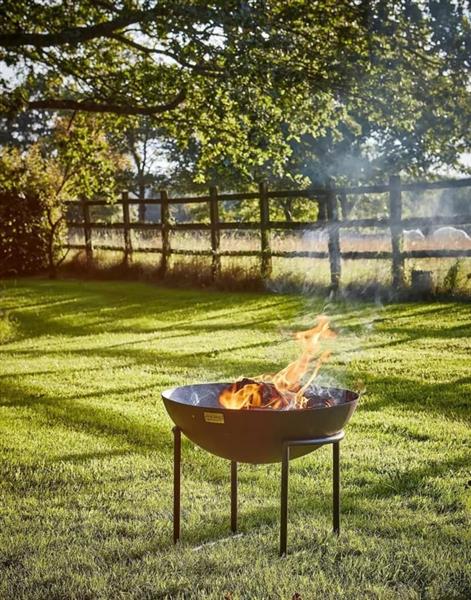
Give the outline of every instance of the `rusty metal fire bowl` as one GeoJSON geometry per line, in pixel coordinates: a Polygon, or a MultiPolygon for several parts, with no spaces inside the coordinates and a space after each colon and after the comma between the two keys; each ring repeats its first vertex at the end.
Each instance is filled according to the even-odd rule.
{"type": "MultiPolygon", "coordinates": [[[[333,399],[333,406],[322,406],[320,402],[311,402],[305,409],[287,410],[255,409],[239,410],[222,408],[218,401],[219,393],[231,384],[225,383],[210,383],[184,386],[164,391],[162,395],[168,414],[183,434],[196,444],[211,453],[232,461],[257,464],[280,462],[282,457],[283,442],[290,441],[329,437],[342,431],[352,415],[357,405],[359,395],[353,391],[336,388],[319,388],[319,401],[327,397],[333,399]]],[[[296,446],[290,454],[290,458],[295,458],[313,451],[323,444],[307,446],[296,446]]]]}
{"type": "Polygon", "coordinates": [[[288,488],[289,460],[313,451],[324,445],[331,444],[333,449],[332,489],[333,493],[333,533],[340,534],[340,442],[345,435],[343,429],[351,417],[358,403],[359,395],[353,391],[336,388],[322,388],[317,386],[308,393],[309,399],[304,408],[277,410],[264,408],[236,409],[221,407],[219,400],[221,392],[232,384],[224,383],[210,383],[183,386],[163,391],[162,396],[167,412],[175,424],[173,429],[174,441],[174,476],[173,539],[175,544],[180,538],[181,445],[182,433],[197,445],[211,453],[231,461],[231,532],[237,532],[237,463],[242,462],[255,464],[281,462],[280,525],[280,557],[286,554],[287,542],[288,488]]]}

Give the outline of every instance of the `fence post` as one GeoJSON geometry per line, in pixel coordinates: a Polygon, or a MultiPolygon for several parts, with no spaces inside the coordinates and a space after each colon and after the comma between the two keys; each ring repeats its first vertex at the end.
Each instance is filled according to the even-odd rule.
{"type": "Polygon", "coordinates": [[[88,267],[90,267],[93,260],[93,245],[91,232],[90,219],[90,215],[89,206],[86,200],[82,198],[81,202],[83,218],[83,228],[85,245],[86,261],[88,267]]]}
{"type": "Polygon", "coordinates": [[[342,220],[348,220],[350,211],[350,207],[347,199],[347,195],[344,189],[342,189],[342,190],[339,194],[339,198],[341,210],[341,216],[342,220]]]}
{"type": "Polygon", "coordinates": [[[328,247],[330,267],[330,274],[331,282],[330,289],[332,294],[336,295],[339,289],[341,276],[341,256],[340,243],[339,228],[338,224],[339,220],[337,200],[337,196],[335,188],[335,179],[329,178],[327,184],[327,190],[326,205],[328,221],[328,247]]]}
{"type": "Polygon", "coordinates": [[[402,288],[404,284],[404,269],[403,246],[402,211],[401,180],[399,175],[394,175],[389,177],[389,210],[391,238],[392,260],[392,285],[395,290],[402,288]]]}
{"type": "Polygon", "coordinates": [[[328,199],[320,197],[318,201],[318,215],[317,220],[322,222],[326,222],[328,221],[327,210],[327,200],[328,199]]]}
{"type": "Polygon", "coordinates": [[[216,186],[211,186],[209,191],[210,195],[209,210],[210,208],[211,236],[212,266],[212,280],[214,281],[220,277],[221,271],[221,258],[219,254],[220,242],[219,217],[218,190],[216,186]]]}
{"type": "Polygon", "coordinates": [[[127,267],[132,261],[132,243],[130,225],[130,218],[129,201],[128,192],[126,191],[122,193],[123,228],[124,242],[124,262],[127,267]]]}
{"type": "Polygon", "coordinates": [[[166,190],[160,190],[161,208],[161,233],[162,251],[160,267],[160,273],[163,278],[166,274],[168,269],[169,260],[171,252],[170,239],[170,215],[168,199],[168,195],[166,190]]]}
{"type": "Polygon", "coordinates": [[[262,279],[267,279],[271,276],[272,270],[272,262],[270,242],[270,224],[269,205],[267,193],[267,186],[266,182],[260,182],[259,187],[260,220],[261,248],[261,275],[262,279]]]}

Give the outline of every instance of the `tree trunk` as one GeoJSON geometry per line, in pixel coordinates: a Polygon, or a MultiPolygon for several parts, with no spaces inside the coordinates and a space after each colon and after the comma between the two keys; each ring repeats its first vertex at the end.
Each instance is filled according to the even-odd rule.
{"type": "Polygon", "coordinates": [[[48,245],[48,271],[49,279],[57,279],[57,270],[55,262],[54,249],[54,244],[56,232],[56,225],[52,225],[50,232],[49,230],[48,245]]]}
{"type": "Polygon", "coordinates": [[[293,219],[291,211],[291,199],[287,199],[282,201],[282,205],[285,219],[285,221],[290,222],[292,222],[293,219]]]}
{"type": "MultiPolygon", "coordinates": [[[[140,202],[138,206],[138,222],[144,222],[146,215],[145,192],[145,184],[141,181],[138,188],[138,194],[140,202]]],[[[142,174],[138,177],[142,180],[142,174]]]]}

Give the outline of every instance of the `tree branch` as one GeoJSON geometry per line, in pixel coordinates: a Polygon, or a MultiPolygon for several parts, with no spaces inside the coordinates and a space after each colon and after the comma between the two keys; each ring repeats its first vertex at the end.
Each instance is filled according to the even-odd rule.
{"type": "Polygon", "coordinates": [[[157,16],[160,12],[155,6],[153,9],[137,11],[127,11],[113,19],[86,27],[71,27],[55,33],[28,33],[21,31],[13,33],[4,33],[0,34],[0,47],[9,48],[15,48],[25,46],[33,46],[37,48],[41,48],[53,46],[60,46],[65,44],[76,45],[89,40],[101,37],[107,37],[115,31],[136,23],[146,21],[157,16]]]}
{"type": "Polygon", "coordinates": [[[121,34],[113,33],[107,36],[123,44],[133,48],[145,54],[157,54],[171,58],[181,66],[188,68],[196,72],[203,73],[209,75],[216,76],[224,71],[222,68],[202,62],[198,63],[191,63],[180,58],[174,53],[160,49],[147,47],[121,34]]]}
{"type": "Polygon", "coordinates": [[[186,97],[186,90],[181,90],[172,100],[165,104],[150,106],[138,106],[103,103],[91,100],[53,99],[34,100],[27,103],[27,109],[46,110],[69,110],[99,113],[109,113],[125,115],[137,115],[152,116],[156,114],[160,114],[174,109],[184,101],[186,97]]]}

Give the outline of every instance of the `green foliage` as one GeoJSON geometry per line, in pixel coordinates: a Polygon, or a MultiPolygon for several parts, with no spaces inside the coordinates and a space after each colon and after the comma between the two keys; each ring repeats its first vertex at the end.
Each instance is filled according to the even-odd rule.
{"type": "Polygon", "coordinates": [[[241,186],[267,177],[279,185],[288,179],[291,183],[320,182],[330,174],[350,180],[378,178],[383,171],[403,171],[414,176],[441,166],[457,166],[461,153],[469,149],[470,104],[470,13],[464,0],[353,2],[293,0],[269,0],[192,2],[132,0],[107,3],[84,0],[72,3],[5,2],[0,19],[0,58],[18,77],[3,83],[2,112],[10,116],[25,108],[86,110],[152,118],[159,131],[175,145],[184,166],[194,184],[229,181],[241,186]]]}
{"type": "Polygon", "coordinates": [[[62,232],[57,215],[59,208],[55,200],[54,187],[59,175],[57,165],[41,156],[40,149],[36,144],[26,154],[17,149],[3,149],[0,155],[0,217],[3,225],[0,231],[0,274],[14,275],[37,272],[45,269],[51,256],[55,256],[59,237],[62,232]],[[54,229],[54,237],[49,235],[54,229]]]}
{"type": "Polygon", "coordinates": [[[326,447],[290,463],[289,557],[278,559],[280,465],[239,465],[239,524],[243,537],[230,537],[230,470],[228,462],[200,450],[184,438],[182,446],[182,541],[172,545],[172,424],[159,397],[162,389],[191,382],[225,380],[279,369],[294,357],[295,343],[286,330],[308,326],[324,306],[324,299],[285,295],[233,294],[159,288],[154,285],[68,281],[47,282],[36,279],[12,282],[3,290],[0,307],[10,306],[17,325],[17,337],[1,347],[0,461],[2,526],[0,530],[0,597],[21,600],[44,598],[165,598],[175,600],[269,599],[290,600],[297,593],[304,599],[469,599],[471,587],[470,490],[470,305],[457,303],[403,304],[380,308],[374,304],[330,305],[340,345],[329,367],[331,374],[348,384],[362,379],[368,388],[347,428],[341,447],[342,487],[342,530],[339,538],[331,534],[331,451],[326,447]]]}
{"type": "Polygon", "coordinates": [[[70,119],[58,118],[50,136],[39,140],[24,152],[18,147],[4,147],[0,153],[0,186],[2,227],[0,231],[0,274],[32,273],[48,268],[52,276],[56,268],[64,259],[63,243],[66,237],[64,200],[84,198],[91,199],[98,196],[112,201],[116,196],[120,173],[127,164],[123,157],[110,147],[98,117],[91,118],[84,115],[76,115],[70,119]]]}
{"type": "Polygon", "coordinates": [[[463,260],[456,260],[449,268],[444,278],[443,283],[443,288],[444,292],[448,294],[453,295],[460,286],[465,276],[463,272],[463,260]]]}
{"type": "Polygon", "coordinates": [[[52,136],[41,140],[42,151],[49,156],[53,156],[62,174],[63,179],[58,190],[62,198],[77,199],[84,198],[88,199],[99,198],[113,202],[117,197],[121,188],[125,171],[129,164],[127,158],[109,142],[109,131],[114,125],[112,120],[95,115],[89,115],[77,113],[71,119],[63,118],[58,119],[52,136]]]}

